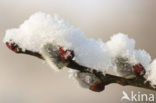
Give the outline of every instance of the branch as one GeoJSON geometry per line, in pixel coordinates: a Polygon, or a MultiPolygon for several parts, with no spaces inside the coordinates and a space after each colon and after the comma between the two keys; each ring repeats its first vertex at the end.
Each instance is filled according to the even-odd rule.
{"type": "MultiPolygon", "coordinates": [[[[149,81],[145,81],[147,80],[143,77],[137,77],[133,79],[128,79],[121,77],[109,74],[105,74],[105,76],[103,73],[93,69],[77,64],[75,61],[71,60],[70,60],[69,64],[66,66],[69,68],[80,71],[81,72],[94,74],[96,76],[102,81],[102,86],[105,87],[105,86],[110,84],[115,83],[119,84],[123,86],[132,86],[137,87],[144,88],[156,91],[156,88],[154,88],[151,86],[149,81]]],[[[11,48],[15,53],[20,54],[24,54],[34,56],[39,58],[43,60],[45,59],[37,52],[33,52],[28,50],[22,51],[23,50],[16,45],[16,47],[12,48],[11,48]]]]}

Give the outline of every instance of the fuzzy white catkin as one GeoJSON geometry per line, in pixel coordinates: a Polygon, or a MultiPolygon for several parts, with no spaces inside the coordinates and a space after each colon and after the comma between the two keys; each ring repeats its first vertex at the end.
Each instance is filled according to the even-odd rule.
{"type": "Polygon", "coordinates": [[[84,36],[83,32],[79,29],[75,28],[67,23],[56,15],[52,18],[49,14],[41,13],[43,12],[38,12],[34,14],[27,20],[17,28],[7,30],[4,39],[4,43],[9,42],[9,43],[13,42],[17,44],[24,50],[30,50],[35,52],[39,52],[40,50],[41,45],[47,43],[55,43],[56,45],[64,47],[66,49],[74,50],[75,56],[74,60],[79,64],[88,67],[105,72],[107,68],[109,68],[111,61],[109,53],[107,47],[105,43],[99,40],[89,39],[84,36]]]}

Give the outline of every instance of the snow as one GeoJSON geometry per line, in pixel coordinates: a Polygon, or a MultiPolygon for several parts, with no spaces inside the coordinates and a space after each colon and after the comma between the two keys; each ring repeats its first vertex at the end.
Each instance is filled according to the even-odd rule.
{"type": "Polygon", "coordinates": [[[5,44],[7,42],[11,43],[13,42],[17,44],[21,47],[23,51],[27,49],[36,52],[40,52],[40,47],[41,49],[42,44],[49,43],[55,44],[64,48],[65,49],[73,50],[75,54],[75,58],[74,59],[77,63],[82,65],[88,67],[105,72],[106,69],[110,66],[111,62],[111,61],[107,47],[102,41],[98,40],[90,39],[86,38],[81,30],[77,28],[75,28],[67,23],[62,19],[58,16],[56,15],[52,18],[49,14],[41,13],[43,12],[38,12],[34,14],[27,20],[17,28],[7,30],[4,39],[5,44]]]}
{"type": "MultiPolygon", "coordinates": [[[[22,24],[19,27],[19,28],[10,29],[6,31],[6,35],[4,39],[4,42],[8,42],[9,41],[17,43],[23,50],[27,49],[36,52],[38,52],[41,45],[42,44],[46,42],[51,42],[56,41],[57,43],[61,43],[60,44],[58,44],[63,46],[63,44],[67,46],[70,45],[68,41],[67,43],[64,39],[65,38],[71,36],[76,33],[80,33],[81,36],[82,34],[82,32],[80,30],[73,28],[66,23],[56,15],[53,17],[50,16],[50,15],[40,12],[38,12],[34,14],[27,20],[22,24]],[[70,36],[67,36],[68,35],[70,36]]],[[[70,39],[69,37],[68,39],[70,39]]]]}
{"type": "Polygon", "coordinates": [[[147,80],[148,80],[149,82],[150,80],[152,85],[156,85],[156,59],[154,60],[153,61],[150,65],[149,68],[150,72],[149,72],[147,80]]]}
{"type": "Polygon", "coordinates": [[[111,38],[107,43],[109,50],[110,54],[111,52],[112,57],[115,57],[122,54],[123,53],[127,52],[128,51],[133,51],[135,47],[135,40],[134,39],[130,39],[127,35],[120,33],[117,34],[112,36],[111,38]]]}
{"type": "MultiPolygon", "coordinates": [[[[151,60],[151,58],[149,54],[144,50],[139,50],[135,49],[135,40],[130,38],[126,35],[121,33],[116,34],[111,37],[109,41],[105,42],[101,40],[96,40],[88,38],[85,37],[83,32],[79,29],[72,26],[67,23],[61,18],[57,15],[52,16],[48,14],[46,14],[42,12],[38,12],[34,14],[27,20],[17,28],[10,29],[6,31],[6,34],[4,38],[4,43],[8,42],[11,43],[15,43],[20,47],[21,47],[23,51],[28,50],[41,53],[45,59],[48,58],[48,61],[48,62],[52,62],[57,60],[49,60],[51,57],[47,57],[52,55],[48,53],[49,52],[44,50],[43,45],[46,44],[52,44],[57,46],[62,47],[65,49],[73,50],[75,55],[76,56],[72,59],[79,64],[99,71],[106,72],[107,69],[112,66],[116,72],[118,68],[115,63],[116,58],[121,58],[125,59],[129,66],[130,67],[136,64],[141,63],[146,69],[146,71],[149,71],[149,67],[151,60]]],[[[124,72],[125,72],[125,68],[123,68],[124,72]]],[[[49,63],[51,65],[54,63],[49,63]]],[[[132,71],[130,70],[126,70],[127,71],[132,71]]]]}

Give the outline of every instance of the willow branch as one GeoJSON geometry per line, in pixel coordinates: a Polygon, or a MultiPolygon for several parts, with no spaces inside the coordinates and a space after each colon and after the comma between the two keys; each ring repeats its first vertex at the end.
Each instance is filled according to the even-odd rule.
{"type": "MultiPolygon", "coordinates": [[[[128,79],[121,77],[109,74],[105,74],[105,75],[102,73],[97,71],[90,68],[88,68],[84,66],[78,64],[74,61],[72,59],[72,62],[71,60],[67,66],[69,68],[83,72],[89,73],[93,73],[94,74],[98,77],[103,81],[103,85],[105,85],[105,86],[110,84],[115,83],[119,84],[123,86],[132,86],[137,87],[144,88],[156,91],[156,89],[151,86],[150,83],[151,82],[146,82],[146,79],[143,77],[137,77],[133,79],[128,79]]],[[[37,57],[43,60],[45,59],[37,52],[34,52],[27,50],[23,52],[20,48],[18,53],[17,51],[18,54],[25,54],[37,57]]]]}

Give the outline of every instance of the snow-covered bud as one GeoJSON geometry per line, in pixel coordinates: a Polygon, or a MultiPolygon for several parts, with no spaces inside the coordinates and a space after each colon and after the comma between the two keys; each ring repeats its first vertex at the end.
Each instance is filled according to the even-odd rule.
{"type": "Polygon", "coordinates": [[[80,85],[85,88],[89,88],[91,90],[96,92],[100,92],[104,90],[104,88],[105,88],[103,83],[98,77],[93,74],[90,73],[78,72],[76,78],[78,80],[80,85]]]}
{"type": "Polygon", "coordinates": [[[19,50],[18,46],[14,43],[12,43],[6,42],[6,45],[8,48],[16,53],[20,52],[19,51],[19,50]]]}
{"type": "Polygon", "coordinates": [[[59,49],[59,54],[61,58],[62,61],[64,62],[72,60],[74,56],[74,52],[71,50],[64,50],[61,46],[59,49]]]}
{"type": "Polygon", "coordinates": [[[144,67],[140,64],[137,64],[133,66],[133,73],[137,76],[141,76],[145,75],[146,72],[144,67]]]}

